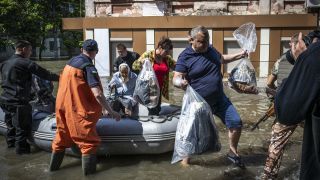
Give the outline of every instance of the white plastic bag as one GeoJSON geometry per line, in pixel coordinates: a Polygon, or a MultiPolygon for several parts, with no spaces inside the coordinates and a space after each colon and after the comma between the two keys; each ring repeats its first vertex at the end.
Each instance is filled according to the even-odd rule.
{"type": "MultiPolygon", "coordinates": [[[[259,93],[258,92],[256,85],[257,86],[255,70],[249,58],[250,57],[248,57],[241,59],[241,60],[234,68],[231,72],[229,76],[229,84],[231,87],[239,92],[255,94],[259,93]]],[[[233,36],[237,41],[240,47],[244,50],[250,55],[250,53],[255,51],[257,42],[256,30],[255,29],[255,24],[251,23],[246,23],[241,26],[233,32],[233,36]]]]}
{"type": "Polygon", "coordinates": [[[190,86],[188,86],[183,98],[181,113],[179,122],[178,122],[176,134],[174,151],[171,163],[175,163],[183,159],[195,154],[200,154],[209,151],[215,152],[221,150],[221,145],[219,139],[218,133],[210,107],[202,97],[190,86]]]}
{"type": "Polygon", "coordinates": [[[154,71],[150,61],[149,59],[144,59],[144,63],[141,72],[140,72],[136,81],[136,85],[133,96],[136,101],[145,106],[149,108],[152,108],[156,107],[159,101],[160,95],[160,90],[157,78],[154,71]]]}

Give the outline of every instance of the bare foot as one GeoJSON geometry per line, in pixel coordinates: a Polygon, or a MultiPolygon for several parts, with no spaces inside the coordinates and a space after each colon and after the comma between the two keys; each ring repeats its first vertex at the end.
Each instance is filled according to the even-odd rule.
{"type": "Polygon", "coordinates": [[[185,168],[190,166],[189,162],[189,158],[186,158],[181,161],[181,166],[185,168]]]}

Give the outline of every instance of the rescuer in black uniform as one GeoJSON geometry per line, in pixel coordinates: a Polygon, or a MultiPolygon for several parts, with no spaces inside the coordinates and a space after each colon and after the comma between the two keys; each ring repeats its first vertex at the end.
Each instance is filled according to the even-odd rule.
{"type": "Polygon", "coordinates": [[[16,154],[26,154],[30,153],[30,146],[27,141],[27,138],[31,135],[32,119],[32,108],[29,102],[31,100],[31,96],[32,74],[36,75],[41,78],[52,81],[59,81],[59,76],[46,70],[29,59],[29,58],[32,53],[32,47],[29,41],[19,40],[15,46],[15,54],[10,58],[2,63],[0,67],[2,82],[1,81],[2,92],[0,96],[0,105],[5,113],[5,122],[8,128],[6,138],[8,148],[16,147],[16,154]]]}

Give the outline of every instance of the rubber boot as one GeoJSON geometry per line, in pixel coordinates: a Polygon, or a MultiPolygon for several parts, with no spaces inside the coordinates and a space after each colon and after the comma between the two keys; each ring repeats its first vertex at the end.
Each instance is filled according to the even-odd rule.
{"type": "Polygon", "coordinates": [[[50,165],[49,166],[49,171],[54,171],[58,170],[60,166],[62,163],[64,157],[65,151],[61,151],[63,152],[52,152],[51,157],[50,165]]]}
{"type": "Polygon", "coordinates": [[[82,165],[83,173],[85,176],[91,174],[95,173],[96,171],[96,156],[95,154],[92,154],[88,155],[82,155],[82,165]]]}
{"type": "Polygon", "coordinates": [[[81,157],[82,154],[79,148],[76,144],[73,144],[71,147],[72,152],[75,156],[80,157],[81,157]]]}
{"type": "Polygon", "coordinates": [[[20,155],[25,154],[30,154],[31,150],[30,145],[25,141],[26,142],[22,143],[15,142],[15,147],[16,147],[15,151],[16,149],[16,154],[20,155]]]}

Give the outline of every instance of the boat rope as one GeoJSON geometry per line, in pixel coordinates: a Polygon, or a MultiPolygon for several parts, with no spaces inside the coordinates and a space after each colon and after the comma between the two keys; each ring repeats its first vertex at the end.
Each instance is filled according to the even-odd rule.
{"type": "Polygon", "coordinates": [[[165,115],[161,115],[157,116],[153,115],[149,116],[141,116],[137,119],[142,122],[146,122],[150,121],[156,123],[163,123],[167,121],[171,121],[172,119],[172,118],[176,117],[174,118],[179,118],[180,113],[180,109],[178,109],[169,114],[165,115]]]}

